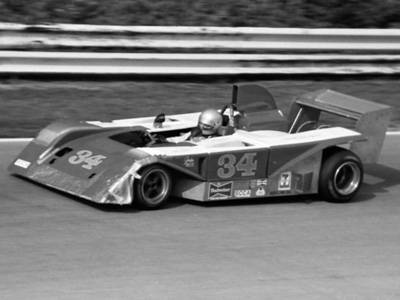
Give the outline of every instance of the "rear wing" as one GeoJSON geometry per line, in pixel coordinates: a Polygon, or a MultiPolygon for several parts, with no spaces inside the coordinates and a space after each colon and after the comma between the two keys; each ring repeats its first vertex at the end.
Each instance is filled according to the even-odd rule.
{"type": "Polygon", "coordinates": [[[369,163],[376,162],[379,156],[390,120],[391,114],[391,107],[377,103],[365,100],[340,93],[330,90],[321,90],[302,95],[294,99],[290,111],[288,119],[289,127],[288,132],[293,133],[301,131],[306,124],[317,123],[320,118],[321,112],[323,112],[348,119],[353,120],[351,128],[364,136],[365,141],[354,141],[349,149],[358,154],[364,163],[369,163]]]}

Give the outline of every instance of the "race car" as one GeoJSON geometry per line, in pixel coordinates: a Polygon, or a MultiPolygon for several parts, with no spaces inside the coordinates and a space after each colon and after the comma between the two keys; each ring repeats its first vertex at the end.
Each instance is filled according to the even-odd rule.
{"type": "Polygon", "coordinates": [[[348,202],[357,194],[363,182],[363,164],[377,161],[389,123],[391,111],[390,107],[329,90],[320,90],[295,97],[286,118],[278,108],[273,97],[264,86],[255,83],[233,84],[233,94],[231,102],[219,110],[224,119],[219,136],[197,141],[170,142],[174,139],[196,129],[200,112],[166,116],[162,114],[157,116],[110,121],[55,122],[43,129],[39,133],[15,159],[8,168],[10,172],[61,191],[98,203],[121,204],[133,204],[142,209],[159,209],[173,196],[202,202],[228,200],[316,194],[323,200],[334,202],[348,202]]]}

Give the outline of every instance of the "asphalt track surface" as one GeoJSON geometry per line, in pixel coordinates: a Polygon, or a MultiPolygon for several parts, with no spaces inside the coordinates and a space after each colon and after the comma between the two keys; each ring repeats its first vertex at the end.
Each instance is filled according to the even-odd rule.
{"type": "Polygon", "coordinates": [[[400,148],[400,134],[387,136],[380,162],[367,166],[364,184],[355,201],[345,204],[333,204],[308,197],[300,198],[282,198],[248,202],[223,202],[207,206],[174,198],[165,209],[152,212],[138,211],[130,207],[100,206],[59,193],[8,174],[6,167],[27,142],[0,142],[0,215],[0,299],[174,299],[297,299],[364,299],[400,299],[400,164],[398,152],[400,148]]]}

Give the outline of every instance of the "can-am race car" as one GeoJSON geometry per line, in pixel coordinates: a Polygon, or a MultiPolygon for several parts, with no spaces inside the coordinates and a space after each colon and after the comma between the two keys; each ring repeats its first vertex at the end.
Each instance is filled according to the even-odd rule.
{"type": "Polygon", "coordinates": [[[196,128],[200,112],[186,114],[117,120],[110,122],[55,122],[43,129],[27,146],[9,166],[10,172],[51,187],[99,203],[134,204],[143,209],[158,209],[172,196],[201,201],[208,201],[310,194],[319,194],[321,199],[334,202],[345,202],[351,200],[359,190],[363,179],[363,164],[375,162],[379,155],[390,119],[390,107],[328,90],[322,90],[301,95],[293,100],[288,117],[284,117],[267,89],[257,84],[239,84],[233,86],[232,102],[221,110],[224,122],[219,136],[198,141],[170,142],[174,139],[196,128]],[[333,122],[337,117],[349,121],[346,127],[323,124],[324,115],[333,122]]]}

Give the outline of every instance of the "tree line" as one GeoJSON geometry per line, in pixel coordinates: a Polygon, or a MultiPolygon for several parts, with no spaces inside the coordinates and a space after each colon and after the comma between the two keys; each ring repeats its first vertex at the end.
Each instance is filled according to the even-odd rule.
{"type": "Polygon", "coordinates": [[[290,27],[313,28],[400,28],[400,0],[198,0],[194,1],[186,0],[37,0],[33,1],[21,0],[0,0],[0,22],[8,22],[28,24],[59,23],[109,25],[139,25],[162,26],[209,26],[250,27],[290,27]]]}

